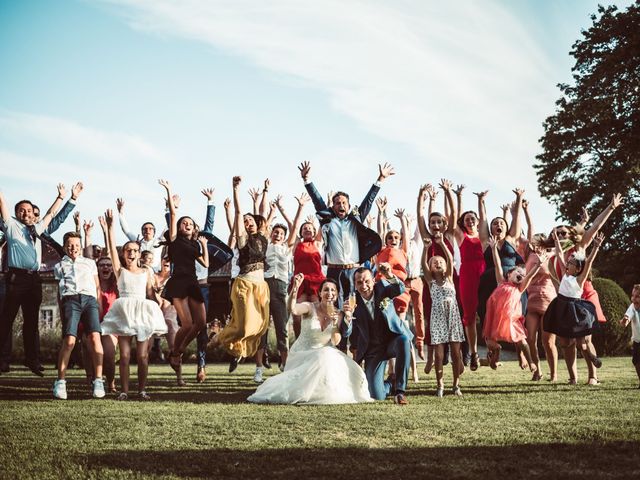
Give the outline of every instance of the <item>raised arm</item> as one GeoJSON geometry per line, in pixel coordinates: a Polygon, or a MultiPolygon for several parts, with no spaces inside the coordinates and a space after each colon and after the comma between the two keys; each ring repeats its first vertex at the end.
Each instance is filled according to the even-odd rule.
{"type": "Polygon", "coordinates": [[[400,220],[402,240],[401,245],[401,249],[408,255],[410,240],[411,242],[409,231],[408,219],[405,213],[404,209],[396,209],[394,215],[400,220]]]}
{"type": "MultiPolygon", "coordinates": [[[[108,249],[111,254],[111,258],[114,272],[116,279],[119,277],[121,266],[119,257],[116,246],[115,235],[113,228],[113,213],[111,209],[105,210],[104,220],[107,230],[108,245],[108,249]]],[[[102,220],[100,219],[100,220],[102,224],[102,220]]]]}
{"type": "Polygon", "coordinates": [[[60,207],[66,193],[66,189],[61,182],[57,187],[58,194],[56,198],[45,214],[41,221],[42,229],[43,232],[46,231],[53,218],[54,214],[60,207]]]}
{"type": "Polygon", "coordinates": [[[596,218],[591,226],[585,232],[581,240],[580,245],[581,248],[586,249],[592,242],[595,236],[606,222],[615,209],[619,207],[623,202],[621,194],[614,194],[610,203],[596,218]]]}
{"type": "Polygon", "coordinates": [[[310,304],[305,302],[301,303],[296,303],[297,293],[304,280],[304,274],[300,273],[293,277],[292,288],[291,292],[287,299],[287,307],[289,312],[294,315],[302,315],[310,313],[310,304]]]}
{"type": "Polygon", "coordinates": [[[423,250],[421,260],[422,268],[425,282],[429,288],[432,280],[432,275],[428,263],[428,252],[431,247],[433,243],[429,235],[422,237],[423,243],[423,250]]]}
{"type": "Polygon", "coordinates": [[[214,224],[215,216],[215,206],[213,203],[214,188],[204,188],[201,192],[207,199],[207,205],[205,222],[202,232],[212,233],[214,224]]]}
{"type": "Polygon", "coordinates": [[[593,240],[593,246],[589,254],[586,259],[584,267],[581,273],[578,275],[577,280],[578,285],[582,288],[585,282],[588,277],[592,267],[593,263],[601,245],[604,240],[604,236],[600,231],[593,240]]]}
{"type": "Polygon", "coordinates": [[[530,270],[526,274],[523,280],[519,285],[520,292],[527,290],[531,282],[534,277],[538,272],[540,270],[541,266],[544,262],[548,260],[548,256],[547,256],[546,252],[543,252],[539,254],[538,253],[536,262],[530,270]]]}
{"type": "Polygon", "coordinates": [[[448,206],[448,211],[449,213],[448,218],[448,222],[446,234],[453,237],[454,227],[457,223],[458,212],[456,209],[456,203],[454,199],[452,189],[453,185],[451,181],[445,179],[441,179],[439,186],[444,192],[445,202],[445,206],[449,205],[448,206]]]}
{"type": "Polygon", "coordinates": [[[462,194],[464,190],[467,187],[463,184],[458,184],[456,188],[453,190],[456,196],[456,203],[457,215],[454,219],[457,223],[457,219],[460,214],[464,211],[463,208],[463,201],[462,194]]]}
{"type": "Polygon", "coordinates": [[[519,188],[517,188],[512,191],[516,194],[515,205],[512,211],[513,212],[513,216],[508,235],[514,242],[520,237],[521,233],[521,213],[524,190],[519,188]]]}
{"type": "Polygon", "coordinates": [[[383,181],[396,173],[390,164],[386,163],[384,165],[378,164],[379,174],[375,183],[370,188],[367,194],[359,206],[359,215],[361,222],[364,222],[370,211],[373,206],[376,197],[383,181]]]}
{"type": "Polygon", "coordinates": [[[269,206],[268,195],[268,191],[271,183],[269,178],[264,180],[264,184],[260,199],[259,210],[259,214],[266,218],[267,209],[268,204],[269,206]]]}
{"type": "Polygon", "coordinates": [[[270,204],[269,212],[266,218],[266,222],[267,228],[269,229],[269,233],[271,230],[271,226],[275,218],[276,214],[277,208],[275,204],[275,201],[271,201],[270,204]]]}
{"type": "Polygon", "coordinates": [[[531,243],[533,236],[534,232],[533,225],[529,209],[529,201],[523,198],[522,205],[522,209],[524,213],[526,224],[527,222],[527,241],[531,243]]]}
{"type": "Polygon", "coordinates": [[[293,224],[289,224],[289,237],[287,242],[290,248],[295,245],[297,236],[297,232],[300,227],[301,222],[302,218],[302,214],[305,204],[310,201],[310,197],[306,193],[302,193],[299,197],[295,197],[298,203],[298,207],[294,219],[293,224]]]}
{"type": "Polygon", "coordinates": [[[233,234],[234,229],[233,222],[233,215],[231,211],[231,200],[230,198],[226,198],[223,205],[225,210],[225,216],[226,222],[230,232],[230,234],[233,234]]]}
{"type": "Polygon", "coordinates": [[[199,236],[198,241],[200,245],[201,255],[195,260],[203,266],[203,267],[208,268],[209,264],[209,258],[207,244],[207,238],[203,236],[199,236]]]}
{"type": "Polygon", "coordinates": [[[240,176],[234,176],[232,181],[233,191],[234,215],[234,232],[238,248],[242,248],[246,243],[246,232],[240,208],[239,193],[239,187],[242,180],[240,176]]]}
{"type": "Polygon", "coordinates": [[[310,174],[311,167],[310,162],[306,161],[301,163],[298,167],[306,189],[313,203],[316,212],[325,211],[329,208],[322,197],[309,178],[310,174]]]}
{"type": "Polygon", "coordinates": [[[70,213],[74,209],[78,197],[82,191],[84,187],[82,182],[78,182],[72,186],[72,191],[71,198],[66,202],[60,210],[52,219],[45,232],[50,235],[57,231],[62,224],[63,224],[70,213]]]}
{"type": "Polygon", "coordinates": [[[447,265],[445,275],[448,281],[453,282],[453,276],[454,260],[452,255],[444,241],[444,236],[441,234],[436,234],[435,240],[440,246],[447,265]]]}
{"type": "Polygon", "coordinates": [[[177,228],[176,207],[174,198],[171,192],[170,183],[166,180],[159,180],[159,184],[165,188],[167,196],[166,202],[169,208],[169,241],[174,241],[177,236],[177,228]]]}
{"type": "Polygon", "coordinates": [[[98,218],[103,234],[103,239],[105,247],[104,251],[104,255],[110,257],[111,255],[111,251],[109,245],[108,231],[108,227],[105,219],[103,216],[99,216],[98,218]]]}
{"type": "Polygon", "coordinates": [[[566,265],[565,256],[558,236],[554,228],[551,234],[553,238],[555,247],[555,258],[559,265],[560,269],[560,275],[563,276],[566,269],[566,265]]]}
{"type": "Polygon", "coordinates": [[[92,232],[94,225],[93,221],[90,220],[88,221],[85,220],[83,224],[84,236],[84,248],[86,249],[92,245],[92,232]]]}
{"type": "Polygon", "coordinates": [[[501,262],[498,251],[498,243],[492,236],[488,241],[489,246],[491,249],[494,266],[495,266],[494,271],[497,284],[501,284],[504,279],[504,273],[502,267],[501,262]]]}
{"type": "Polygon", "coordinates": [[[384,242],[386,231],[387,218],[386,214],[387,202],[387,197],[381,197],[376,200],[376,205],[378,210],[377,223],[377,230],[378,234],[384,242]]]}
{"type": "Polygon", "coordinates": [[[417,225],[420,235],[423,239],[428,237],[429,233],[427,227],[424,217],[424,204],[427,198],[428,194],[428,185],[422,185],[419,190],[417,201],[416,214],[416,219],[417,225]]]}
{"type": "Polygon", "coordinates": [[[82,229],[81,224],[80,212],[79,211],[75,211],[73,217],[75,228],[75,232],[77,233],[81,233],[82,229]]]}
{"type": "Polygon", "coordinates": [[[478,208],[479,220],[478,231],[479,237],[481,241],[483,250],[487,248],[490,236],[490,232],[488,222],[486,210],[485,198],[488,192],[487,190],[479,192],[474,192],[478,199],[478,208]]]}
{"type": "MultiPolygon", "coordinates": [[[[288,215],[287,215],[283,205],[282,204],[282,195],[277,195],[274,201],[277,208],[287,225],[290,231],[293,229],[293,223],[288,215]]],[[[307,194],[307,198],[309,198],[308,196],[307,194]]]]}
{"type": "Polygon", "coordinates": [[[2,191],[0,191],[0,217],[1,215],[3,221],[8,221],[11,217],[11,216],[8,209],[6,199],[2,191]]]}
{"type": "Polygon", "coordinates": [[[119,217],[119,222],[121,229],[127,238],[131,241],[135,241],[137,238],[137,234],[132,231],[129,226],[124,214],[124,210],[125,202],[123,198],[116,198],[116,206],[118,211],[119,217]]]}

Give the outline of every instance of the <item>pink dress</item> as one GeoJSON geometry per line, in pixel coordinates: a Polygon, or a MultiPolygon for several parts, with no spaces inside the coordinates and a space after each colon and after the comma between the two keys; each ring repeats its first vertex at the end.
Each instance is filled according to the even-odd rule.
{"type": "Polygon", "coordinates": [[[481,240],[477,237],[471,237],[464,233],[464,239],[460,246],[461,264],[459,278],[459,294],[461,300],[463,317],[462,322],[466,326],[475,322],[478,305],[478,290],[481,276],[485,269],[485,263],[481,240]]]}
{"type": "Polygon", "coordinates": [[[518,287],[512,283],[508,282],[503,282],[494,290],[487,301],[485,318],[483,328],[483,338],[488,339],[513,343],[519,343],[526,339],[527,334],[524,325],[524,317],[522,312],[521,293],[518,287]]]}
{"type": "MultiPolygon", "coordinates": [[[[538,272],[533,278],[527,290],[528,294],[528,311],[540,315],[544,315],[550,303],[557,295],[556,289],[553,283],[549,268],[549,262],[544,262],[541,266],[538,272]]],[[[533,269],[537,263],[539,257],[535,252],[531,252],[527,258],[526,263],[526,268],[527,272],[533,269]]]]}

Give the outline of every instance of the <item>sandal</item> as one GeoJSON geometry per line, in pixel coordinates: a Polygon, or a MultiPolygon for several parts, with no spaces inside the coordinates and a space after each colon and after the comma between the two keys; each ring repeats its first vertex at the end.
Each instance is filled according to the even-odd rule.
{"type": "Polygon", "coordinates": [[[138,392],[139,400],[144,401],[150,401],[151,399],[151,397],[143,390],[143,391],[138,392]]]}
{"type": "Polygon", "coordinates": [[[128,394],[124,392],[121,392],[116,399],[116,400],[120,401],[124,401],[128,400],[128,394]]]}
{"type": "Polygon", "coordinates": [[[477,352],[472,354],[470,362],[470,369],[471,371],[475,371],[478,369],[479,365],[479,357],[477,353],[477,352]]]}
{"type": "Polygon", "coordinates": [[[600,385],[600,383],[598,379],[593,377],[590,377],[588,380],[587,385],[592,386],[600,385]]]}
{"type": "Polygon", "coordinates": [[[542,378],[542,376],[538,369],[537,370],[533,372],[532,381],[540,381],[542,378]]]}
{"type": "Polygon", "coordinates": [[[182,379],[178,379],[176,384],[177,384],[178,387],[183,387],[187,386],[187,382],[186,381],[182,379]]]}

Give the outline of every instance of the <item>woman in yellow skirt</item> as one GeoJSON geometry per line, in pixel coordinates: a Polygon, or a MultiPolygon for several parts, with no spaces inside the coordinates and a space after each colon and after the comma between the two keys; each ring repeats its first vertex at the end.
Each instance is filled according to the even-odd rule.
{"type": "Polygon", "coordinates": [[[234,231],[239,251],[239,261],[240,273],[233,282],[231,293],[232,310],[231,319],[224,329],[212,336],[212,343],[221,345],[233,358],[229,368],[230,372],[234,371],[241,357],[251,357],[255,355],[260,345],[261,338],[267,330],[269,323],[269,288],[264,279],[264,262],[268,241],[264,234],[266,227],[266,219],[260,215],[246,214],[242,217],[239,202],[239,188],[242,178],[236,175],[233,179],[233,199],[235,212],[234,225],[234,231]]]}

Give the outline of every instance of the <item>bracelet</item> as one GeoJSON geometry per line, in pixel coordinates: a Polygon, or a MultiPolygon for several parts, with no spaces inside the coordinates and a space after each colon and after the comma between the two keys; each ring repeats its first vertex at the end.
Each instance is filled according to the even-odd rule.
{"type": "Polygon", "coordinates": [[[60,200],[64,199],[64,197],[59,195],[58,194],[57,199],[62,199],[60,200]]]}

